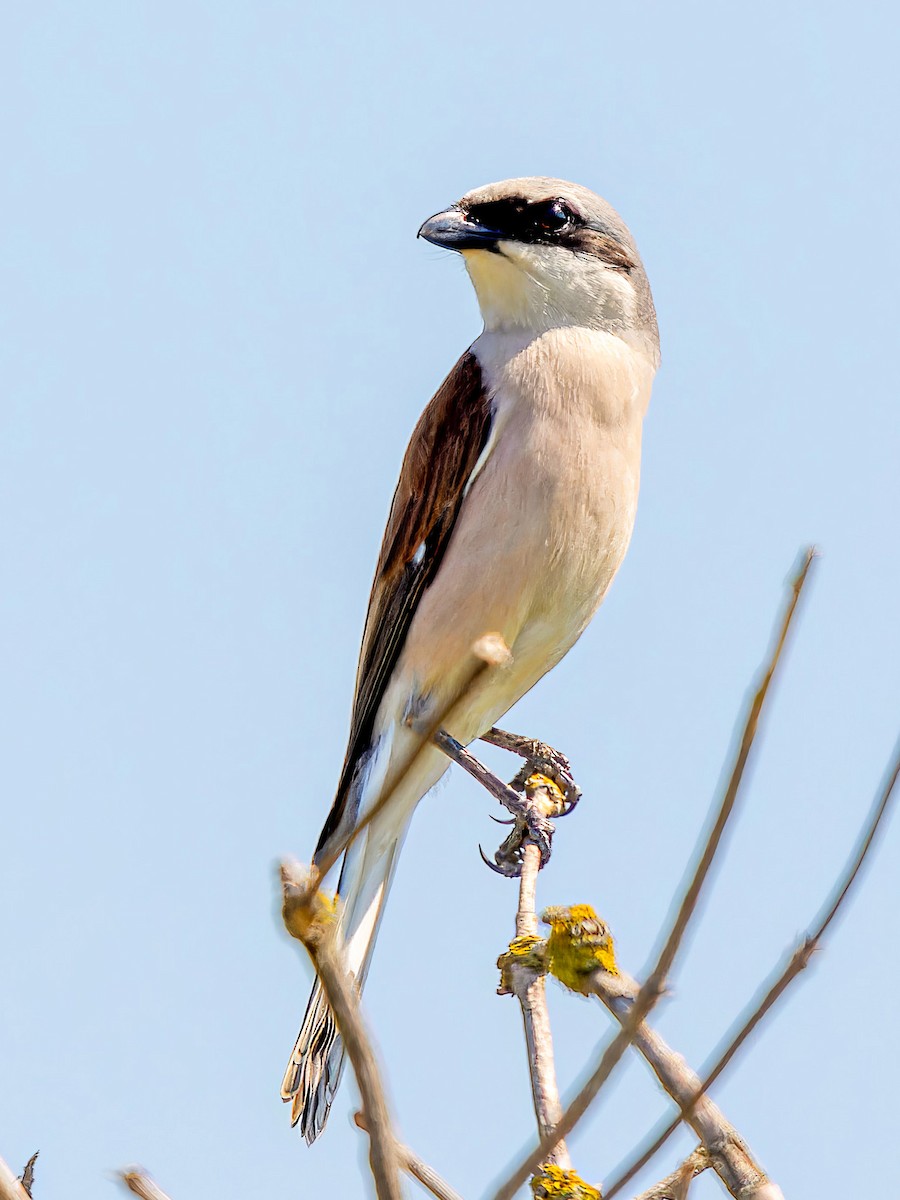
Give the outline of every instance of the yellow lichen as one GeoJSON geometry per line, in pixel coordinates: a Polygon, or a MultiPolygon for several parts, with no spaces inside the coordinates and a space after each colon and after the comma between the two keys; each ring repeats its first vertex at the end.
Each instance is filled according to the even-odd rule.
{"type": "Polygon", "coordinates": [[[546,943],[545,955],[548,971],[567,987],[583,994],[589,991],[587,979],[598,968],[615,975],[618,971],[615,958],[613,938],[608,928],[589,905],[575,905],[570,907],[556,906],[548,908],[541,914],[541,920],[552,928],[546,943]]]}
{"type": "Polygon", "coordinates": [[[534,797],[545,816],[551,817],[558,816],[566,807],[566,798],[564,793],[557,782],[547,775],[540,773],[532,773],[524,782],[523,787],[527,796],[534,797]],[[537,798],[534,794],[541,791],[545,794],[537,798]]]}
{"type": "Polygon", "coordinates": [[[525,790],[536,790],[540,788],[546,789],[551,796],[560,800],[565,800],[564,793],[556,781],[544,774],[538,773],[532,773],[525,782],[525,790]]]}
{"type": "Polygon", "coordinates": [[[291,935],[307,944],[312,941],[317,943],[337,918],[339,900],[336,895],[319,890],[312,893],[306,893],[299,889],[285,890],[282,914],[286,929],[291,935]]]}
{"type": "Polygon", "coordinates": [[[512,940],[504,953],[499,956],[497,964],[501,974],[500,994],[507,994],[512,990],[509,972],[512,967],[517,966],[526,967],[542,973],[545,969],[543,957],[544,940],[535,935],[525,935],[512,940]]]}
{"type": "Polygon", "coordinates": [[[539,1173],[532,1177],[530,1187],[535,1200],[602,1200],[600,1190],[588,1184],[573,1170],[566,1170],[554,1164],[547,1163],[542,1166],[539,1173]]]}

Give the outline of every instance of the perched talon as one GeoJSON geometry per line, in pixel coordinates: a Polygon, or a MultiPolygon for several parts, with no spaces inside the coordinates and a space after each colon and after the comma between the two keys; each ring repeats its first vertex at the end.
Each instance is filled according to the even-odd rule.
{"type": "Polygon", "coordinates": [[[443,729],[434,734],[434,742],[445,754],[479,780],[514,816],[511,821],[491,816],[496,823],[513,827],[491,862],[480,846],[481,859],[495,872],[509,878],[521,876],[526,846],[533,845],[539,849],[541,869],[548,864],[550,858],[554,819],[572,812],[582,793],[573,780],[568,758],[546,744],[492,728],[482,739],[516,754],[523,760],[522,767],[509,785],[504,785],[443,729]]]}
{"type": "Polygon", "coordinates": [[[528,821],[527,830],[527,839],[539,847],[541,857],[541,868],[545,867],[550,860],[553,826],[548,820],[536,812],[528,821]]]}
{"type": "Polygon", "coordinates": [[[501,875],[506,876],[506,872],[490,860],[485,854],[480,844],[479,843],[478,850],[479,848],[479,853],[484,863],[493,871],[501,875]]]}
{"type": "Polygon", "coordinates": [[[540,852],[542,869],[550,860],[551,843],[553,838],[553,823],[549,817],[556,815],[563,803],[563,794],[553,780],[544,775],[531,775],[520,785],[528,804],[526,814],[511,822],[498,822],[502,824],[512,824],[512,831],[494,856],[498,873],[512,879],[522,875],[522,861],[526,845],[531,844],[537,847],[540,852]]]}
{"type": "Polygon", "coordinates": [[[559,793],[559,807],[553,816],[564,816],[571,812],[583,794],[573,779],[567,758],[548,747],[539,744],[539,750],[546,752],[529,755],[511,785],[519,791],[533,775],[542,776],[554,785],[559,793]]]}
{"type": "Polygon", "coordinates": [[[515,754],[525,761],[523,767],[512,786],[520,790],[525,780],[534,773],[543,774],[556,783],[565,799],[555,816],[567,816],[576,806],[582,795],[581,790],[575,782],[569,760],[566,755],[546,743],[494,727],[482,736],[481,740],[515,754]]]}
{"type": "Polygon", "coordinates": [[[496,857],[497,863],[493,862],[485,855],[481,846],[479,844],[479,852],[485,864],[494,872],[506,878],[516,878],[521,872],[521,867],[514,863],[508,863],[504,866],[500,861],[503,850],[506,843],[498,851],[496,857]]]}

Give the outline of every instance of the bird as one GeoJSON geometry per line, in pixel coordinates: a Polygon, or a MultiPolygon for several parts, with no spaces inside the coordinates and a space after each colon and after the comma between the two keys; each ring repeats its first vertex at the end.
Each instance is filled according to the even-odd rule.
{"type": "MultiPolygon", "coordinates": [[[[586,187],[549,177],[528,177],[481,186],[424,222],[417,236],[461,255],[477,297],[484,329],[450,372],[420,417],[403,458],[372,585],[359,659],[346,754],[332,807],[315,849],[314,864],[322,861],[368,813],[370,821],[345,851],[338,884],[340,933],[349,972],[362,990],[400,851],[414,808],[446,771],[450,761],[432,741],[438,726],[465,746],[482,736],[570,650],[595,614],[624,558],[632,534],[639,490],[642,426],[660,357],[657,321],[650,286],[634,240],[615,208],[586,187]]],[[[344,1054],[334,1019],[317,980],[280,1091],[309,1145],[322,1133],[340,1079],[344,1054]]]]}

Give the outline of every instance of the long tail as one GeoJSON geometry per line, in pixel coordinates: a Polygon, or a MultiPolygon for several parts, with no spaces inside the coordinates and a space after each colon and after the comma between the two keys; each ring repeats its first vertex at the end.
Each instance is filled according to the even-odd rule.
{"type": "MultiPolygon", "coordinates": [[[[310,996],[303,1022],[283,1079],[281,1093],[283,1099],[291,1102],[291,1125],[300,1124],[301,1133],[310,1145],[324,1129],[343,1069],[344,1051],[331,1011],[317,979],[310,996]]],[[[338,888],[343,904],[342,928],[348,963],[360,989],[364,984],[405,828],[386,841],[376,837],[372,827],[349,849],[343,863],[338,888]]]]}

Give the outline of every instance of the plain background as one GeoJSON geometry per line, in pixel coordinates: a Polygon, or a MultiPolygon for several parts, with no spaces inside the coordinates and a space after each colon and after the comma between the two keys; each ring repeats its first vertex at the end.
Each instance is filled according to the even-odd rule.
{"type": "MultiPolygon", "coordinates": [[[[897,13],[889,4],[784,3],[347,5],[90,1],[6,6],[2,42],[3,431],[0,443],[2,714],[0,1152],[16,1168],[39,1146],[38,1200],[113,1195],[112,1169],[142,1161],[177,1200],[246,1196],[365,1195],[363,1137],[349,1126],[355,1087],[346,1080],[325,1138],[310,1152],[290,1129],[277,1090],[308,992],[309,969],[278,926],[273,864],[285,853],[308,859],[337,779],[370,574],[405,440],[422,406],[481,325],[461,261],[414,239],[419,223],[475,185],[521,173],[570,177],[606,195],[628,219],[643,252],[659,309],[664,358],[646,427],[643,492],[632,551],[597,621],[565,662],[505,722],[567,750],[587,796],[560,832],[540,903],[590,902],[610,921],[624,966],[637,972],[648,958],[715,790],[739,707],[764,651],[789,567],[809,540],[823,551],[728,851],[657,1022],[676,1048],[698,1063],[817,908],[843,861],[892,750],[900,721],[898,589],[897,13]]],[[[495,959],[511,935],[515,890],[481,866],[476,843],[497,844],[489,799],[457,773],[421,806],[403,856],[366,996],[404,1137],[469,1197],[478,1197],[533,1134],[519,1013],[495,993],[495,959]]],[[[715,1094],[788,1197],[887,1195],[896,1184],[897,823],[827,949],[715,1094]]],[[[632,1062],[572,1142],[580,1173],[601,1181],[667,1106],[643,1068],[632,1062]]],[[[567,1088],[611,1027],[605,1012],[551,989],[560,1078],[567,1088]]],[[[692,1143],[682,1136],[643,1178],[659,1178],[692,1143]]],[[[705,1176],[697,1198],[721,1194],[705,1176]]]]}

